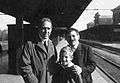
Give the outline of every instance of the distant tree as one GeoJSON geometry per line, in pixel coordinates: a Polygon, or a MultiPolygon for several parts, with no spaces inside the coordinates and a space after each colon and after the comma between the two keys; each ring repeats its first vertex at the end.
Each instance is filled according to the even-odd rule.
{"type": "Polygon", "coordinates": [[[3,41],[8,40],[8,32],[5,28],[5,30],[0,31],[0,40],[3,41]]]}
{"type": "Polygon", "coordinates": [[[0,42],[2,39],[2,31],[0,29],[0,42]]]}

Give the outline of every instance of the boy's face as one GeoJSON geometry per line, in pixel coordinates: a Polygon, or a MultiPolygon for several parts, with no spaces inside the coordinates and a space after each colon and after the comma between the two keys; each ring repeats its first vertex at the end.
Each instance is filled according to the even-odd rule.
{"type": "Polygon", "coordinates": [[[68,64],[72,61],[72,57],[71,57],[69,52],[63,52],[62,54],[61,52],[60,58],[61,64],[64,66],[68,66],[68,64]]]}

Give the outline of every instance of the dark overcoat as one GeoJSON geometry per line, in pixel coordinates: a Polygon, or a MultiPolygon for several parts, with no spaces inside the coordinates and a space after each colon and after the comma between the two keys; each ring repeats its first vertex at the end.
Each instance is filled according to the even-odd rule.
{"type": "Polygon", "coordinates": [[[40,39],[38,40],[37,40],[33,42],[29,41],[25,44],[21,58],[20,63],[20,70],[21,74],[23,77],[25,81],[25,83],[51,83],[51,78],[52,74],[54,71],[53,66],[54,68],[54,63],[55,63],[57,59],[56,55],[57,57],[57,53],[55,48],[51,40],[48,41],[48,53],[47,51],[44,45],[44,43],[43,45],[40,39]]]}
{"type": "Polygon", "coordinates": [[[81,80],[82,82],[81,75],[77,74],[73,72],[73,69],[75,69],[75,65],[73,65],[70,67],[66,67],[66,68],[61,65],[58,63],[57,62],[55,69],[56,69],[56,73],[54,73],[52,81],[52,83],[82,83],[81,80]]]}
{"type": "Polygon", "coordinates": [[[80,43],[75,51],[73,55],[74,57],[73,61],[72,61],[75,65],[79,65],[82,69],[82,74],[81,72],[82,76],[83,83],[92,83],[92,78],[91,73],[95,70],[96,64],[94,61],[94,57],[92,51],[90,47],[86,45],[80,43]]]}

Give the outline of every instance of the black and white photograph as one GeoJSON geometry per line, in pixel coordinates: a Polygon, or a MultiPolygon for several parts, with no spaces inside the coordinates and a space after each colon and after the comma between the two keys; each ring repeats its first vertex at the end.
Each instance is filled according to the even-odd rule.
{"type": "Polygon", "coordinates": [[[0,0],[0,83],[120,83],[120,0],[0,0]]]}

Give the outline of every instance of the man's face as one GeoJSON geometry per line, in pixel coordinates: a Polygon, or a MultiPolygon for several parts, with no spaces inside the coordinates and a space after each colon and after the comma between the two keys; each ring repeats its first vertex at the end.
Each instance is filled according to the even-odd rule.
{"type": "Polygon", "coordinates": [[[61,52],[60,58],[61,64],[64,66],[68,66],[68,65],[72,60],[72,56],[71,58],[69,52],[63,52],[62,54],[61,52]]]}
{"type": "Polygon", "coordinates": [[[67,40],[68,42],[71,46],[75,46],[79,41],[79,36],[75,31],[71,31],[67,36],[67,40]]]}
{"type": "Polygon", "coordinates": [[[49,37],[51,33],[52,29],[52,25],[51,22],[45,21],[42,25],[42,27],[39,27],[39,35],[44,39],[49,39],[49,37]]]}

